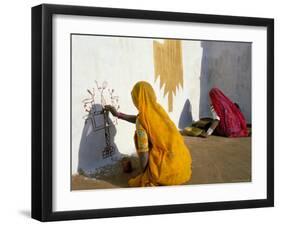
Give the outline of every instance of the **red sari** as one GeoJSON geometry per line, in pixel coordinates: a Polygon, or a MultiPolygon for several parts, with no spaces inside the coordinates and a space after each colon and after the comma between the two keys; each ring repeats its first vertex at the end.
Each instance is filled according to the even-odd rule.
{"type": "Polygon", "coordinates": [[[215,111],[220,118],[220,122],[217,128],[216,127],[216,131],[219,135],[229,137],[243,137],[248,136],[248,130],[246,125],[246,121],[242,113],[239,109],[229,98],[224,95],[222,91],[217,88],[213,88],[209,93],[210,98],[215,111]]]}

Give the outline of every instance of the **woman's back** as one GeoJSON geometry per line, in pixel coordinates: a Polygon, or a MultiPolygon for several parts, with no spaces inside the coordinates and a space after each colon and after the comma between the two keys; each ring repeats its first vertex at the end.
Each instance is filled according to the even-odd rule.
{"type": "Polygon", "coordinates": [[[139,111],[138,119],[145,130],[151,143],[151,147],[149,154],[148,166],[145,172],[136,178],[129,181],[130,186],[146,186],[150,184],[159,185],[170,185],[181,184],[188,181],[191,176],[191,157],[189,151],[184,142],[182,137],[176,127],[163,108],[157,103],[154,91],[150,84],[146,82],[138,82],[134,87],[132,93],[133,101],[139,111]]]}

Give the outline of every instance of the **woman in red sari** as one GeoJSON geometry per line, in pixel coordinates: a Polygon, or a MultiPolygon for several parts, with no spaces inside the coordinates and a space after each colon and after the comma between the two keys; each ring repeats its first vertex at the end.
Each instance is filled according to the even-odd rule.
{"type": "Polygon", "coordinates": [[[213,88],[209,93],[210,99],[213,107],[217,115],[219,116],[220,120],[219,124],[216,128],[216,133],[219,135],[229,137],[243,137],[248,136],[248,131],[245,118],[239,108],[226,96],[225,96],[223,92],[217,88],[213,88]]]}

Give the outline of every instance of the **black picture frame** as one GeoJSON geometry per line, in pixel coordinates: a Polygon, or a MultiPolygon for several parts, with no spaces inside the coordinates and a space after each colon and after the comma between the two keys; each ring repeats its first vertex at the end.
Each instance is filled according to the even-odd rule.
{"type": "Polygon", "coordinates": [[[269,207],[274,206],[274,20],[267,18],[261,18],[230,16],[197,14],[126,9],[57,5],[43,4],[32,8],[32,218],[42,221],[49,221],[113,217],[187,212],[221,210],[264,207],[269,207]],[[52,70],[52,19],[54,14],[75,15],[101,17],[173,21],[207,23],[229,25],[241,25],[266,27],[267,31],[267,134],[267,198],[265,199],[218,202],[183,204],[172,204],[168,205],[102,209],[84,210],[77,210],[58,212],[52,211],[52,204],[53,200],[52,191],[53,182],[52,177],[52,126],[53,96],[52,91],[53,87],[52,70]]]}

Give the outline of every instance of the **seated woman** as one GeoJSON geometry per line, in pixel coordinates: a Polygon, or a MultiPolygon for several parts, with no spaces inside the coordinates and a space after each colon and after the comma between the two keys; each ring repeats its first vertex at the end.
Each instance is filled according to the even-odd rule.
{"type": "Polygon", "coordinates": [[[242,113],[238,104],[231,101],[222,91],[217,88],[212,88],[209,93],[210,103],[211,101],[211,107],[210,109],[212,114],[212,118],[202,118],[198,121],[194,122],[191,126],[185,128],[180,132],[184,135],[205,137],[206,138],[214,132],[218,135],[228,137],[244,137],[249,135],[247,127],[246,121],[242,113]]]}
{"type": "Polygon", "coordinates": [[[220,118],[220,122],[217,127],[216,129],[216,133],[221,136],[230,137],[245,137],[249,135],[245,118],[240,109],[238,104],[232,102],[231,99],[226,96],[220,89],[216,88],[212,88],[209,93],[210,99],[215,111],[219,117],[220,118]]]}
{"type": "Polygon", "coordinates": [[[119,118],[136,124],[135,142],[142,169],[142,173],[135,178],[129,180],[128,184],[133,187],[142,186],[175,185],[183,184],[190,180],[191,176],[191,165],[192,161],[189,151],[184,142],[184,141],[177,128],[163,108],[157,103],[155,93],[151,85],[146,82],[143,81],[136,83],[131,93],[133,102],[139,112],[137,116],[131,115],[127,115],[117,112],[115,108],[108,105],[104,107],[119,118]]]}

